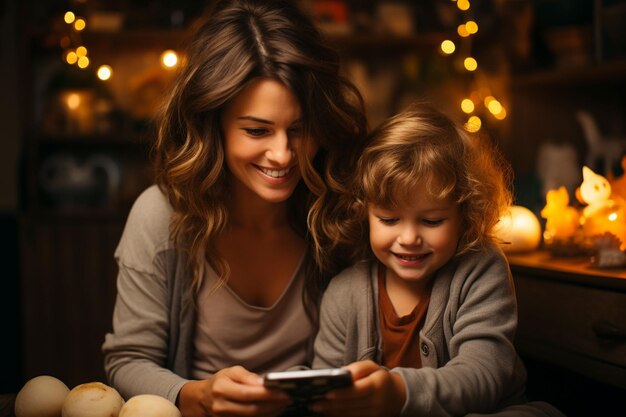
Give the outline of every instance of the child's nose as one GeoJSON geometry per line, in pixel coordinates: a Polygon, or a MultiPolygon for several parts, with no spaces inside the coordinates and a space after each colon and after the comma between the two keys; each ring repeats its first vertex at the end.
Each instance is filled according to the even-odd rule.
{"type": "Polygon", "coordinates": [[[416,245],[421,243],[421,238],[419,228],[412,226],[407,226],[403,228],[402,232],[399,237],[399,242],[403,245],[416,245]]]}

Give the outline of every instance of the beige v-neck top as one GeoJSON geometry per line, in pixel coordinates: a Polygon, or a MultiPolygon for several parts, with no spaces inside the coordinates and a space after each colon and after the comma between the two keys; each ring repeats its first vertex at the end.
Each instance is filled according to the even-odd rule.
{"type": "Polygon", "coordinates": [[[271,371],[285,370],[290,367],[306,363],[309,339],[313,333],[313,327],[305,312],[302,295],[304,282],[303,259],[301,259],[289,283],[274,305],[267,307],[260,307],[249,304],[242,300],[226,283],[212,293],[218,278],[216,274],[207,264],[205,278],[197,296],[198,310],[194,343],[194,353],[191,373],[193,378],[204,379],[224,368],[240,364],[249,370],[260,374],[271,371]]]}

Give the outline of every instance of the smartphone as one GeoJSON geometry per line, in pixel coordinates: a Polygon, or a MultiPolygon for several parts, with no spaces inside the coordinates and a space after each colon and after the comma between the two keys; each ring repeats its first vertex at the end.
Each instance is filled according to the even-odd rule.
{"type": "Polygon", "coordinates": [[[348,370],[341,368],[276,372],[267,373],[264,377],[264,385],[269,388],[285,390],[295,402],[287,411],[283,416],[302,415],[315,415],[308,411],[308,404],[323,399],[327,392],[334,389],[351,386],[352,384],[352,378],[351,374],[348,370]]]}

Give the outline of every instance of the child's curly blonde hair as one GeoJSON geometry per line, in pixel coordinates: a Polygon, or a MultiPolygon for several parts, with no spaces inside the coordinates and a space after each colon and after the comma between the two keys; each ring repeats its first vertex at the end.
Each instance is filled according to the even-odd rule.
{"type": "Polygon", "coordinates": [[[439,110],[425,103],[415,103],[399,114],[387,120],[370,134],[369,143],[359,159],[353,185],[355,196],[351,209],[354,214],[351,221],[352,240],[362,243],[354,246],[354,254],[357,259],[370,257],[367,221],[367,208],[369,204],[390,207],[407,200],[416,185],[424,185],[433,197],[440,199],[451,197],[459,205],[462,218],[462,233],[457,250],[457,256],[495,242],[494,227],[503,213],[512,203],[510,165],[486,138],[468,133],[439,110]]]}

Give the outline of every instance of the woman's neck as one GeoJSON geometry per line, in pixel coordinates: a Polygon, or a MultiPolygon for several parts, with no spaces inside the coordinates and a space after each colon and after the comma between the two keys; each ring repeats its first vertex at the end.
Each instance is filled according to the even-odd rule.
{"type": "Polygon", "coordinates": [[[233,192],[228,203],[229,217],[230,226],[246,229],[259,231],[260,232],[277,229],[288,226],[287,206],[287,202],[274,203],[264,200],[257,195],[251,192],[233,192]]]}

